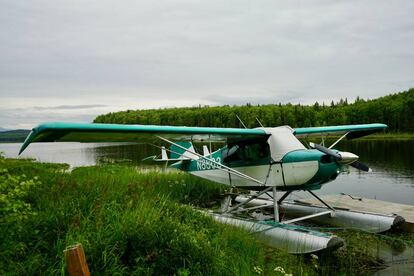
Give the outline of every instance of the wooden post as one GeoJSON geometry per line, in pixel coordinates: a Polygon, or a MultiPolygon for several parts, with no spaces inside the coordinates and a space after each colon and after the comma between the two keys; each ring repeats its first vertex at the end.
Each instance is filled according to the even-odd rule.
{"type": "Polygon", "coordinates": [[[90,276],[89,268],[88,267],[82,245],[80,243],[70,246],[68,246],[64,251],[64,253],[67,265],[67,269],[70,276],[90,276]]]}

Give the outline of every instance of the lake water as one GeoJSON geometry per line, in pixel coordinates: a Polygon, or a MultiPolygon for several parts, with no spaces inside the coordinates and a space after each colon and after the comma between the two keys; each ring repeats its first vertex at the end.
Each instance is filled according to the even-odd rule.
{"type": "MultiPolygon", "coordinates": [[[[373,172],[367,173],[351,168],[349,174],[342,174],[334,181],[323,186],[317,193],[324,194],[343,193],[405,204],[414,204],[414,140],[401,141],[397,140],[359,140],[354,141],[344,141],[337,145],[338,149],[355,153],[360,156],[360,161],[366,163],[372,168],[373,172]]],[[[142,159],[148,156],[159,154],[159,149],[147,145],[133,144],[87,143],[34,143],[29,146],[20,158],[34,158],[43,162],[54,162],[69,163],[72,167],[93,165],[110,160],[122,160],[140,164],[142,159]]],[[[17,157],[21,143],[0,143],[0,151],[8,157],[17,157]]],[[[308,196],[298,192],[297,197],[308,196]]]]}

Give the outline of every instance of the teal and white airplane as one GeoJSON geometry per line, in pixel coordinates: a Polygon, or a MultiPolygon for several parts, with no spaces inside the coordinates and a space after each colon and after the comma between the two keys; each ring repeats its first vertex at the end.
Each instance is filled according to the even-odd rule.
{"type": "MultiPolygon", "coordinates": [[[[358,161],[358,156],[352,153],[340,151],[332,148],[344,138],[353,139],[384,130],[388,126],[379,123],[371,124],[331,126],[324,127],[292,128],[288,126],[284,126],[269,128],[264,127],[251,129],[200,127],[164,126],[154,125],[130,125],[87,123],[70,123],[56,122],[42,124],[34,128],[26,139],[22,146],[19,154],[24,151],[29,144],[35,142],[133,142],[157,144],[162,148],[161,157],[155,160],[170,162],[170,167],[187,172],[196,176],[234,187],[239,187],[258,191],[251,200],[265,193],[273,192],[275,219],[279,221],[278,212],[278,206],[292,191],[301,190],[308,191],[320,200],[312,191],[320,188],[324,184],[334,180],[348,165],[364,171],[369,171],[368,167],[358,161]],[[334,143],[326,148],[323,142],[319,144],[307,143],[306,138],[313,136],[319,136],[323,138],[329,135],[341,136],[334,143]],[[217,142],[225,142],[225,146],[213,152],[210,145],[217,142]],[[200,142],[204,144],[202,153],[196,151],[192,142],[200,142]],[[276,200],[278,191],[286,192],[280,199],[276,200]]],[[[236,206],[227,210],[230,212],[241,206],[236,206]]]]}

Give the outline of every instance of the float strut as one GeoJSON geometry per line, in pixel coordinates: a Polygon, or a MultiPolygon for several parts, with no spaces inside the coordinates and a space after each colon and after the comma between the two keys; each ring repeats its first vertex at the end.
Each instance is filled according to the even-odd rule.
{"type": "Polygon", "coordinates": [[[332,210],[333,211],[335,211],[335,209],[325,202],[314,193],[311,191],[309,190],[307,191],[317,199],[328,208],[332,210]]]}
{"type": "Polygon", "coordinates": [[[286,197],[292,193],[292,191],[288,191],[284,194],[283,195],[278,201],[278,205],[279,204],[285,199],[286,199],[286,197]]]}
{"type": "Polygon", "coordinates": [[[273,186],[273,198],[274,212],[274,216],[275,222],[279,222],[279,217],[278,204],[276,190],[276,186],[273,186]]]}
{"type": "Polygon", "coordinates": [[[225,212],[223,213],[230,213],[237,209],[238,208],[244,205],[245,205],[251,201],[257,198],[261,195],[265,193],[271,189],[273,188],[271,187],[267,187],[267,188],[256,194],[251,196],[249,199],[244,202],[240,203],[233,207],[232,207],[225,212]]]}

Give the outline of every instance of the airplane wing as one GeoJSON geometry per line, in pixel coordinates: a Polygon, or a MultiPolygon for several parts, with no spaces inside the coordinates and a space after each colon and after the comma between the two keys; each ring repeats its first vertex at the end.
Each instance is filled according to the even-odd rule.
{"type": "Polygon", "coordinates": [[[372,124],[347,125],[334,126],[316,127],[298,128],[294,129],[294,135],[298,138],[305,138],[310,136],[333,135],[341,135],[349,133],[346,135],[347,139],[353,139],[361,137],[377,132],[381,131],[387,128],[387,125],[378,123],[372,124]]]}
{"type": "MultiPolygon", "coordinates": [[[[204,140],[216,142],[223,141],[234,141],[248,139],[264,138],[270,136],[262,129],[219,128],[207,127],[164,126],[154,125],[136,125],[114,124],[86,123],[74,123],[57,122],[53,123],[46,123],[33,128],[21,147],[19,154],[23,152],[31,142],[53,142],[57,141],[66,142],[153,142],[156,140],[155,135],[160,135],[169,139],[185,141],[202,141],[204,140]]],[[[294,129],[294,133],[296,137],[301,138],[318,135],[341,135],[347,133],[347,138],[352,139],[364,136],[387,128],[386,124],[365,124],[361,125],[350,125],[319,127],[299,128],[294,129]]]]}
{"type": "Polygon", "coordinates": [[[21,147],[19,154],[23,152],[31,142],[53,142],[55,141],[68,142],[154,142],[156,135],[175,140],[194,141],[201,141],[206,140],[215,142],[232,140],[263,138],[269,136],[264,130],[258,129],[222,128],[204,127],[167,126],[151,125],[136,125],[114,124],[86,123],[74,123],[57,122],[53,123],[46,123],[33,128],[21,147]]]}

